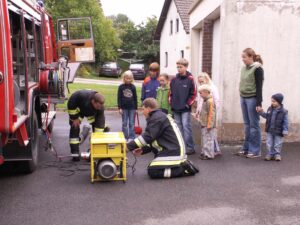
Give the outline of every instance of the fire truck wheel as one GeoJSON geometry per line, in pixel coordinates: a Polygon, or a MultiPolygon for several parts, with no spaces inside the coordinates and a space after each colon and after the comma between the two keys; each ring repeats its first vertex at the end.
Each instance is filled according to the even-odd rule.
{"type": "Polygon", "coordinates": [[[30,122],[29,129],[29,135],[30,139],[29,143],[26,147],[29,152],[31,152],[31,154],[32,160],[21,162],[20,168],[20,172],[25,173],[31,173],[36,169],[38,162],[38,148],[39,142],[38,125],[37,116],[35,111],[34,111],[30,122]]]}

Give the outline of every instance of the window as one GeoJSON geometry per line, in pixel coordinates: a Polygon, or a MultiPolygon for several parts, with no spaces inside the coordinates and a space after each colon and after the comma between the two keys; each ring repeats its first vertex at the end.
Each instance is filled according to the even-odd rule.
{"type": "Polygon", "coordinates": [[[171,19],[170,24],[170,35],[174,34],[173,33],[173,21],[171,19]]]}
{"type": "Polygon", "coordinates": [[[179,19],[177,17],[176,22],[176,32],[179,32],[179,19]]]}
{"type": "Polygon", "coordinates": [[[28,80],[33,82],[36,81],[37,81],[38,69],[38,56],[36,53],[40,50],[36,51],[37,47],[37,43],[35,39],[34,26],[35,26],[34,22],[30,20],[25,18],[26,40],[27,39],[26,45],[27,49],[28,67],[28,80]]]}
{"type": "Polygon", "coordinates": [[[22,88],[25,88],[25,67],[24,50],[23,46],[24,42],[24,35],[22,35],[22,23],[21,16],[15,13],[10,11],[9,13],[10,15],[11,39],[12,51],[13,69],[14,79],[18,86],[22,88]]]}
{"type": "Polygon", "coordinates": [[[165,67],[168,67],[168,52],[165,52],[165,67]]]}
{"type": "Polygon", "coordinates": [[[184,58],[184,50],[181,50],[180,53],[180,57],[183,58],[184,58]]]}
{"type": "Polygon", "coordinates": [[[71,20],[60,20],[58,23],[59,36],[59,40],[63,41],[70,40],[90,39],[91,37],[91,33],[90,20],[88,19],[75,19],[71,20]]]}

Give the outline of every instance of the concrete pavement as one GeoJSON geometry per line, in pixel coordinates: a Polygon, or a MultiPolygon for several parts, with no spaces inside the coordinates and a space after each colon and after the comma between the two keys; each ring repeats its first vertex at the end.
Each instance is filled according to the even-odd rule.
{"type": "MultiPolygon", "coordinates": [[[[74,163],[67,159],[62,163],[57,163],[50,152],[40,151],[40,164],[38,170],[29,175],[5,174],[0,176],[0,224],[7,225],[14,225],[18,224],[27,225],[92,225],[96,224],[123,225],[131,224],[142,225],[167,225],[171,224],[180,225],[300,225],[300,165],[299,161],[300,153],[300,144],[285,144],[282,162],[266,162],[261,158],[252,160],[232,155],[238,150],[239,146],[222,146],[223,156],[211,161],[202,161],[198,159],[199,148],[197,148],[198,154],[189,158],[200,168],[200,173],[194,177],[162,180],[150,180],[146,173],[146,166],[152,158],[151,153],[139,158],[136,166],[137,170],[133,176],[128,168],[128,179],[126,183],[120,182],[107,182],[91,184],[89,178],[89,164],[84,162],[74,163]],[[73,169],[74,174],[70,175],[73,169]]],[[[54,125],[53,138],[54,144],[58,152],[65,155],[69,154],[68,139],[68,117],[66,113],[59,112],[54,125]]],[[[116,112],[106,112],[106,118],[113,131],[119,131],[121,127],[121,118],[116,112]]],[[[133,157],[128,155],[130,163],[133,157]]],[[[145,119],[141,120],[144,127],[145,119]]],[[[83,149],[89,147],[85,145],[83,149]]]]}

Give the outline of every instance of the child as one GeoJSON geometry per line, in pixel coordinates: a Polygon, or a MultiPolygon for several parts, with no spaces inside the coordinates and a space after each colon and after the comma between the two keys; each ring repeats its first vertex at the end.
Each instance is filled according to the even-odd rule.
{"type": "Polygon", "coordinates": [[[195,154],[193,136],[192,137],[191,118],[191,107],[195,101],[196,95],[196,90],[195,86],[194,79],[191,73],[187,71],[188,64],[189,64],[187,60],[183,58],[177,61],[177,67],[178,73],[175,78],[171,80],[170,87],[170,100],[171,108],[173,112],[175,120],[184,138],[186,145],[186,154],[190,155],[195,154]]]}
{"type": "Polygon", "coordinates": [[[149,76],[145,78],[145,79],[142,85],[141,98],[142,102],[147,98],[156,98],[157,92],[157,88],[159,87],[159,83],[158,78],[160,68],[158,63],[154,62],[150,64],[149,69],[149,76]]]}
{"type": "MultiPolygon", "coordinates": [[[[200,87],[202,85],[206,84],[211,86],[212,93],[211,93],[216,106],[217,111],[218,110],[220,102],[219,93],[217,86],[214,84],[208,74],[204,72],[202,72],[198,77],[198,87],[200,87]]],[[[203,103],[203,97],[202,99],[199,95],[197,98],[197,106],[196,115],[197,115],[201,112],[201,108],[203,103]]]]}
{"type": "Polygon", "coordinates": [[[212,159],[215,157],[215,148],[218,152],[219,150],[219,146],[217,140],[215,129],[216,129],[216,107],[213,99],[211,93],[211,87],[208,85],[201,85],[199,88],[200,95],[203,99],[203,103],[200,114],[201,133],[202,135],[202,152],[200,158],[201,159],[203,160],[212,159]]]}
{"type": "MultiPolygon", "coordinates": [[[[205,84],[210,86],[211,88],[211,93],[214,103],[216,107],[216,114],[218,114],[218,111],[220,103],[219,92],[217,87],[212,81],[208,74],[204,72],[202,72],[198,77],[198,87],[205,84]]],[[[197,101],[196,118],[198,118],[202,108],[203,102],[205,100],[203,100],[198,91],[197,101]]],[[[219,148],[215,148],[215,156],[219,156],[222,155],[222,154],[219,148]]],[[[215,127],[214,131],[216,134],[214,135],[217,135],[217,130],[215,127]]]]}
{"type": "Polygon", "coordinates": [[[266,140],[266,144],[268,152],[265,158],[266,161],[269,161],[273,159],[277,161],[281,161],[281,152],[283,141],[283,136],[286,136],[288,133],[288,111],[284,108],[282,103],[284,96],[280,93],[273,95],[271,99],[271,105],[266,113],[262,110],[259,112],[262,117],[266,119],[266,129],[267,135],[266,140]]]}
{"type": "Polygon", "coordinates": [[[122,76],[123,80],[123,84],[120,85],[118,89],[118,104],[119,112],[122,116],[122,130],[126,139],[126,140],[130,141],[134,139],[135,138],[134,125],[135,114],[137,109],[137,99],[136,88],[133,84],[134,79],[132,73],[129,69],[128,71],[124,72],[122,76]]]}
{"type": "Polygon", "coordinates": [[[172,114],[171,109],[171,107],[169,103],[169,89],[170,91],[169,84],[169,76],[165,73],[164,73],[159,76],[159,78],[160,86],[157,91],[157,96],[156,98],[158,103],[158,107],[165,113],[168,114],[172,114]]]}

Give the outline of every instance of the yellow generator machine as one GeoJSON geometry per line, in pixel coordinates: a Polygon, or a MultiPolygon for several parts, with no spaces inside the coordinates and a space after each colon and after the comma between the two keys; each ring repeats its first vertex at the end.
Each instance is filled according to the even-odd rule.
{"type": "Polygon", "coordinates": [[[126,141],[122,132],[109,132],[105,133],[93,133],[91,136],[91,147],[90,151],[91,169],[91,182],[97,181],[118,180],[126,181],[126,141]]]}

